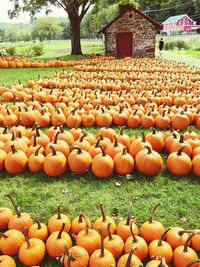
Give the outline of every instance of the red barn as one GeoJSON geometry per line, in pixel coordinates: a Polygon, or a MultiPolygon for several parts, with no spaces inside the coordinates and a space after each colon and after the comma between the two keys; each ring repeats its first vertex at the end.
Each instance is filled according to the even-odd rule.
{"type": "Polygon", "coordinates": [[[104,33],[105,47],[105,54],[115,56],[120,58],[125,57],[154,57],[155,53],[155,48],[156,34],[163,28],[162,25],[152,19],[148,16],[143,13],[130,5],[119,5],[119,15],[112,21],[108,24],[98,33],[104,33]]]}
{"type": "Polygon", "coordinates": [[[162,23],[163,25],[163,32],[169,34],[173,32],[180,32],[178,31],[185,32],[191,32],[191,31],[194,27],[196,25],[196,21],[192,20],[187,14],[182,14],[184,15],[179,15],[170,17],[162,23]]]}

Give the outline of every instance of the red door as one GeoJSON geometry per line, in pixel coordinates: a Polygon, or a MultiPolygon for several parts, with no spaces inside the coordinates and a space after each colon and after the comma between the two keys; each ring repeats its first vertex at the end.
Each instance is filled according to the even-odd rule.
{"type": "Polygon", "coordinates": [[[116,36],[117,52],[117,57],[121,58],[124,57],[130,57],[132,56],[133,40],[132,33],[130,32],[125,32],[121,33],[117,33],[116,36]]]}

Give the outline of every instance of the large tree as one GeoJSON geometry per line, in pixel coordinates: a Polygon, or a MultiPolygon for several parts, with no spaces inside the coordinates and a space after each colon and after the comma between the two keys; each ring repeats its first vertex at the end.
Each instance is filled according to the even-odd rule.
{"type": "Polygon", "coordinates": [[[12,18],[18,16],[20,12],[24,11],[23,12],[27,11],[31,14],[32,18],[36,13],[41,11],[41,9],[45,7],[48,11],[51,5],[57,6],[65,10],[68,16],[70,22],[71,44],[71,53],[77,55],[82,54],[80,38],[80,28],[81,22],[84,16],[87,12],[92,4],[97,2],[99,0],[43,0],[9,0],[14,3],[13,4],[13,9],[9,11],[9,15],[11,19],[12,18]]]}

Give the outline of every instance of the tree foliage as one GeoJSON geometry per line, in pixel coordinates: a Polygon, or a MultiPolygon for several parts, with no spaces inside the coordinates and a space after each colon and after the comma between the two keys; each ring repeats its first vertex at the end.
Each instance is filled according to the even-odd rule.
{"type": "Polygon", "coordinates": [[[38,38],[41,41],[46,40],[50,40],[48,41],[55,39],[61,35],[63,27],[59,26],[57,19],[53,17],[41,17],[43,18],[38,18],[34,21],[33,26],[32,35],[34,38],[34,39],[38,38]]]}

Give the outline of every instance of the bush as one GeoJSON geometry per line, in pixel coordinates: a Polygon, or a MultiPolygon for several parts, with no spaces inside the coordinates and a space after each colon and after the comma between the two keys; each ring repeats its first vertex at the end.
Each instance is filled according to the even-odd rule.
{"type": "Polygon", "coordinates": [[[6,48],[6,50],[5,50],[7,55],[8,55],[12,56],[16,54],[16,49],[13,45],[12,47],[6,48]]]}
{"type": "Polygon", "coordinates": [[[165,49],[168,50],[175,50],[173,49],[178,48],[179,50],[183,49],[187,49],[185,50],[189,49],[189,47],[185,41],[181,40],[173,40],[175,41],[170,41],[165,43],[165,49]]]}
{"type": "Polygon", "coordinates": [[[35,56],[40,56],[44,54],[44,49],[42,45],[36,45],[32,47],[33,53],[35,56]]]}
{"type": "Polygon", "coordinates": [[[29,57],[33,56],[33,51],[31,46],[26,46],[28,47],[24,47],[20,48],[18,54],[21,56],[29,57]]]}

